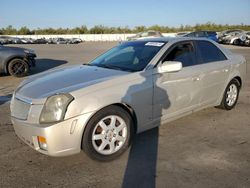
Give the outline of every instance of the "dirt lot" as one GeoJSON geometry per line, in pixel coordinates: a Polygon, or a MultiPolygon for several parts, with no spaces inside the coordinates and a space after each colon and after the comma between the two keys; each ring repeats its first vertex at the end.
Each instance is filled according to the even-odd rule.
{"type": "MultiPolygon", "coordinates": [[[[23,80],[1,75],[0,80],[0,187],[45,187],[49,186],[56,187],[192,187],[250,187],[250,74],[241,92],[238,104],[232,111],[225,111],[214,108],[207,109],[138,135],[130,149],[120,158],[112,162],[102,163],[90,160],[83,152],[77,155],[60,158],[54,158],[43,155],[28,147],[15,136],[10,120],[9,107],[9,99],[14,88],[23,80]]],[[[59,66],[69,65],[87,61],[116,44],[117,43],[85,43],[77,45],[25,45],[24,47],[33,49],[38,53],[37,65],[32,74],[59,66]]],[[[243,54],[250,63],[250,48],[226,46],[235,52],[243,54]]],[[[248,63],[248,73],[250,73],[250,67],[248,63]]]]}

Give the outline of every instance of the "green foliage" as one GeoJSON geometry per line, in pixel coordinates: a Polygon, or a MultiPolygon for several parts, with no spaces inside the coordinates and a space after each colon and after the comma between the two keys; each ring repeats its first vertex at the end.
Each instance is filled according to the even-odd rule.
{"type": "Polygon", "coordinates": [[[250,25],[246,25],[242,24],[238,25],[227,25],[229,24],[224,25],[208,22],[204,24],[197,24],[193,26],[187,25],[181,25],[178,27],[170,27],[166,26],[154,25],[149,27],[141,26],[137,26],[131,29],[132,28],[126,27],[109,27],[101,25],[98,25],[93,27],[89,29],[84,25],[79,27],[71,28],[42,28],[44,29],[39,28],[31,30],[25,26],[18,29],[14,28],[10,25],[5,28],[0,28],[0,35],[31,35],[36,34],[34,35],[49,34],[106,34],[129,33],[136,33],[149,30],[154,30],[159,31],[163,33],[175,32],[192,31],[209,30],[218,31],[216,32],[221,31],[229,29],[240,29],[248,31],[250,31],[250,25]]]}
{"type": "Polygon", "coordinates": [[[16,32],[20,35],[29,35],[33,33],[25,26],[23,27],[22,27],[16,32]]]}

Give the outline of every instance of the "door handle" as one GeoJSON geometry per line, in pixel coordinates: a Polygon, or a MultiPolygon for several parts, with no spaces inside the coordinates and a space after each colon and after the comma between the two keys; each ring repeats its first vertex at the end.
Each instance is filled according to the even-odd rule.
{"type": "Polygon", "coordinates": [[[192,80],[195,81],[199,81],[200,79],[200,77],[193,77],[192,80]]]}

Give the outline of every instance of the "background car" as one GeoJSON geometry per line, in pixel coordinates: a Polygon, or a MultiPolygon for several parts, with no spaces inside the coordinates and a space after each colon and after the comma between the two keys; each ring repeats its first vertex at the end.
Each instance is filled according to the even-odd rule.
{"type": "Polygon", "coordinates": [[[30,67],[35,66],[35,59],[36,55],[34,51],[29,49],[20,48],[14,47],[0,46],[0,73],[4,73],[9,74],[13,76],[18,77],[26,76],[29,72],[30,67]]]}
{"type": "Polygon", "coordinates": [[[207,38],[212,40],[216,42],[218,42],[218,40],[217,33],[214,31],[195,31],[197,32],[192,32],[181,36],[184,37],[198,37],[207,38]]]}
{"type": "Polygon", "coordinates": [[[164,36],[160,33],[162,32],[150,30],[149,31],[143,32],[141,32],[137,34],[134,36],[128,37],[127,40],[129,41],[133,40],[137,40],[149,38],[163,37],[164,36]]]}
{"type": "Polygon", "coordinates": [[[42,38],[34,40],[34,43],[37,44],[47,44],[48,42],[45,38],[42,38]]]}
{"type": "Polygon", "coordinates": [[[191,33],[189,32],[178,32],[176,35],[176,37],[181,37],[185,35],[191,33]]]}
{"type": "Polygon", "coordinates": [[[249,46],[250,46],[250,31],[246,31],[248,32],[245,32],[246,36],[246,40],[244,41],[244,45],[249,46]]]}
{"type": "Polygon", "coordinates": [[[239,29],[236,29],[232,30],[227,30],[223,31],[218,34],[218,42],[224,44],[235,44],[237,45],[239,41],[238,40],[242,33],[244,33],[244,31],[239,29]]]}
{"type": "Polygon", "coordinates": [[[77,44],[82,42],[83,41],[79,38],[72,38],[70,39],[69,40],[69,44],[77,44]]]}

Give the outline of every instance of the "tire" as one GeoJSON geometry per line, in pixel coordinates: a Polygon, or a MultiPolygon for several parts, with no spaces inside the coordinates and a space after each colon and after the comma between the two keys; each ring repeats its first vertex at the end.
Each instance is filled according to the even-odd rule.
{"type": "Polygon", "coordinates": [[[21,59],[14,59],[10,61],[7,68],[8,69],[8,73],[13,76],[16,77],[22,77],[27,75],[29,71],[29,67],[28,63],[21,59]]]}
{"type": "Polygon", "coordinates": [[[240,88],[240,84],[238,80],[234,79],[230,81],[226,88],[224,92],[223,98],[221,102],[220,106],[217,106],[220,108],[226,110],[230,110],[234,108],[238,100],[240,88]],[[230,93],[228,92],[232,91],[231,94],[231,98],[230,95],[227,93],[230,93]]]}
{"type": "Polygon", "coordinates": [[[235,39],[233,42],[233,45],[239,45],[240,44],[240,40],[239,39],[235,39]]]}
{"type": "Polygon", "coordinates": [[[82,142],[82,148],[89,157],[95,160],[102,161],[109,161],[113,160],[117,158],[126,151],[129,146],[134,133],[133,128],[134,124],[130,115],[127,111],[115,105],[110,106],[106,107],[96,113],[90,120],[87,124],[83,135],[82,142]],[[116,125],[113,128],[112,125],[116,125]],[[110,122],[115,122],[113,124],[110,122]]]}

